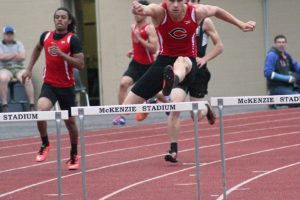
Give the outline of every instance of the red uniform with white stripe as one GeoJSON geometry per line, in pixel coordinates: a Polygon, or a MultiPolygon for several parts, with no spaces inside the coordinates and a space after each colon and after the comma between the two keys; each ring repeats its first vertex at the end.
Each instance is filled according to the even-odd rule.
{"type": "Polygon", "coordinates": [[[148,65],[153,63],[154,59],[154,58],[153,54],[140,43],[136,38],[134,32],[135,29],[139,29],[140,35],[144,40],[148,41],[148,35],[146,30],[149,24],[146,24],[140,28],[138,28],[136,24],[133,24],[131,28],[132,30],[132,40],[133,56],[133,60],[141,64],[148,65]]]}
{"type": "Polygon", "coordinates": [[[185,15],[183,19],[178,22],[174,22],[170,17],[167,11],[167,4],[163,3],[162,5],[165,10],[165,16],[163,21],[156,29],[158,37],[160,44],[160,55],[163,55],[173,57],[183,56],[192,57],[196,57],[197,53],[196,43],[195,36],[198,25],[196,21],[196,15],[194,6],[190,4],[187,4],[187,10],[185,15]]]}
{"type": "Polygon", "coordinates": [[[65,61],[62,57],[55,55],[51,55],[48,50],[48,49],[52,47],[53,42],[57,44],[57,45],[61,50],[63,52],[69,55],[71,54],[70,47],[70,40],[73,35],[74,34],[70,32],[63,37],[62,39],[58,40],[54,40],[53,38],[54,32],[52,31],[45,36],[44,43],[45,56],[46,64],[44,71],[44,82],[49,84],[55,87],[62,88],[71,87],[75,85],[73,73],[72,68],[73,70],[73,66],[70,66],[68,62],[65,61]]]}

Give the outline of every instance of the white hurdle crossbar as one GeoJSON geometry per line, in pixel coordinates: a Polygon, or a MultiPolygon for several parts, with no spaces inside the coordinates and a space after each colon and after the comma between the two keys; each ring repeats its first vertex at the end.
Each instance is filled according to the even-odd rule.
{"type": "Polygon", "coordinates": [[[77,107],[72,107],[72,116],[79,116],[81,154],[81,158],[82,166],[81,168],[82,172],[82,181],[83,199],[85,200],[87,199],[86,184],[86,168],[85,153],[84,130],[84,116],[106,115],[117,114],[130,114],[143,113],[166,112],[172,112],[191,111],[193,112],[194,120],[195,145],[196,172],[197,176],[197,200],[200,200],[200,156],[199,152],[198,119],[198,110],[206,109],[207,101],[199,101],[195,102],[187,102],[171,103],[149,104],[141,104],[119,105],[99,106],[77,107]]]}
{"type": "Polygon", "coordinates": [[[51,120],[56,122],[56,132],[57,154],[57,185],[58,199],[61,200],[62,196],[62,189],[61,178],[62,174],[61,163],[61,147],[60,149],[61,143],[60,137],[61,133],[61,120],[69,119],[68,118],[68,111],[37,111],[33,112],[16,112],[4,113],[0,113],[0,123],[7,122],[19,122],[40,121],[51,121],[51,120]]]}
{"type": "Polygon", "coordinates": [[[248,96],[226,97],[214,97],[210,99],[211,105],[211,106],[218,107],[220,122],[220,140],[222,168],[222,174],[223,196],[223,200],[227,200],[226,172],[225,156],[224,137],[224,129],[223,112],[224,106],[239,106],[260,105],[264,105],[285,104],[300,104],[300,95],[273,95],[269,96],[248,96]]]}

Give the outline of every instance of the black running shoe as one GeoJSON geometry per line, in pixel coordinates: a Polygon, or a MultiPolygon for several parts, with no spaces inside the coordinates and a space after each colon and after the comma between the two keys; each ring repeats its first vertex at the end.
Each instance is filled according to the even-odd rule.
{"type": "Polygon", "coordinates": [[[163,78],[163,87],[162,92],[164,96],[169,96],[173,88],[174,80],[174,76],[173,67],[171,65],[167,65],[164,69],[163,78]]]}
{"type": "Polygon", "coordinates": [[[149,99],[145,102],[148,104],[156,104],[157,102],[157,98],[155,97],[153,97],[149,99]]]}
{"type": "Polygon", "coordinates": [[[173,163],[177,163],[178,162],[177,159],[177,154],[178,153],[169,151],[165,156],[164,159],[165,157],[165,161],[173,163]]]}
{"type": "Polygon", "coordinates": [[[206,103],[207,110],[208,108],[207,115],[206,116],[209,123],[209,124],[213,125],[214,124],[216,120],[216,116],[211,107],[207,104],[206,103]]]}

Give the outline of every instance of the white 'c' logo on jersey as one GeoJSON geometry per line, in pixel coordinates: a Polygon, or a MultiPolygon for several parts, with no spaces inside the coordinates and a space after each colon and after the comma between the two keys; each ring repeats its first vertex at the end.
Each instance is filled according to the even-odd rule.
{"type": "Polygon", "coordinates": [[[177,28],[179,27],[175,28],[171,31],[169,32],[169,36],[170,35],[175,39],[185,39],[183,38],[187,37],[187,31],[183,28],[177,28]]]}
{"type": "Polygon", "coordinates": [[[52,47],[48,47],[48,53],[52,56],[58,56],[56,52],[53,52],[53,47],[51,46],[52,47]]]}

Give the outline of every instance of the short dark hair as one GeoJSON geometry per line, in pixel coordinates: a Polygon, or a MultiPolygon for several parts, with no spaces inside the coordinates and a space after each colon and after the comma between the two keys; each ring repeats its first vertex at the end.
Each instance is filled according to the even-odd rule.
{"type": "Polygon", "coordinates": [[[285,39],[286,43],[287,41],[287,39],[285,35],[281,34],[280,34],[276,36],[275,35],[274,42],[275,43],[276,43],[278,39],[285,39]]]}
{"type": "Polygon", "coordinates": [[[192,3],[200,3],[200,0],[191,0],[192,3]]]}
{"type": "Polygon", "coordinates": [[[71,22],[68,26],[68,32],[72,32],[75,33],[76,31],[76,23],[77,25],[76,20],[75,18],[68,9],[64,7],[61,7],[59,8],[55,11],[54,16],[55,17],[56,12],[60,10],[62,10],[66,12],[67,12],[69,20],[71,20],[71,22]]]}
{"type": "Polygon", "coordinates": [[[149,5],[149,2],[146,0],[139,0],[138,2],[143,5],[149,5]]]}

